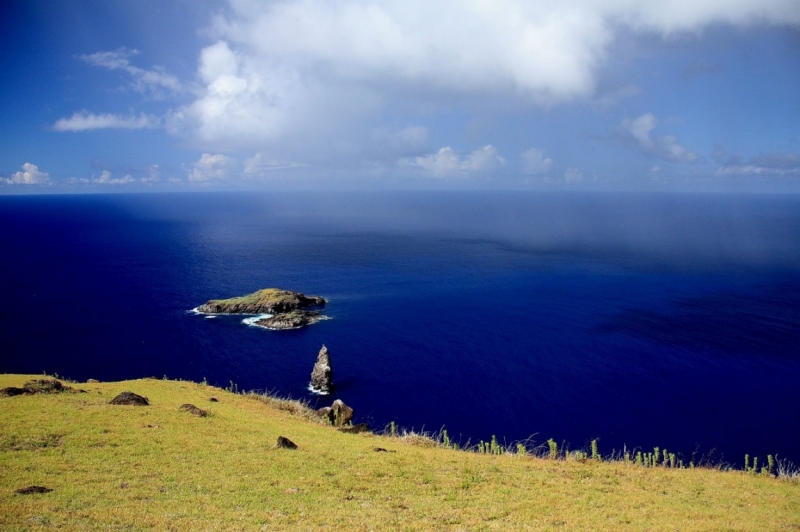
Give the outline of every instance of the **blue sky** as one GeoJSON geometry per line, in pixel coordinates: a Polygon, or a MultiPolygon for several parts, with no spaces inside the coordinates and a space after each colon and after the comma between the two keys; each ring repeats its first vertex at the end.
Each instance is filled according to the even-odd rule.
{"type": "Polygon", "coordinates": [[[668,3],[626,0],[494,1],[341,0],[227,1],[167,0],[46,2],[10,0],[0,6],[2,81],[0,85],[0,193],[301,188],[416,188],[800,191],[800,4],[795,0],[686,0],[668,3]]]}

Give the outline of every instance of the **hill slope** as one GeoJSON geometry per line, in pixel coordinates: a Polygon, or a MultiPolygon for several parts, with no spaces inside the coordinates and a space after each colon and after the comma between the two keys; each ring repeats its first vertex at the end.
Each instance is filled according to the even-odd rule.
{"type": "MultiPolygon", "coordinates": [[[[4,530],[82,529],[143,530],[766,530],[800,529],[800,485],[768,477],[705,469],[645,468],[622,462],[548,460],[507,454],[492,456],[410,444],[402,439],[363,434],[345,434],[253,397],[235,394],[201,384],[147,379],[114,383],[69,384],[79,392],[0,397],[0,527],[4,530]],[[125,389],[150,398],[150,406],[115,406],[108,401],[125,389]],[[54,490],[45,494],[19,495],[15,489],[36,484],[54,490]],[[287,437],[299,445],[299,450],[272,449],[279,435],[287,437]],[[188,402],[210,412],[210,417],[197,417],[178,408],[188,402]]],[[[36,376],[0,375],[0,388],[19,385],[36,376]]]]}

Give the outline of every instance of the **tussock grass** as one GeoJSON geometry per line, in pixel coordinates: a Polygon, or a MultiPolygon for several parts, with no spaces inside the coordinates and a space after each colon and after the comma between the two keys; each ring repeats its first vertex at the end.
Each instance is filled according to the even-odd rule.
{"type": "MultiPolygon", "coordinates": [[[[551,460],[549,447],[532,448],[497,444],[503,452],[462,452],[444,444],[443,431],[434,435],[394,429],[393,435],[345,434],[315,421],[309,406],[254,394],[239,394],[191,382],[148,379],[113,383],[70,384],[86,393],[27,395],[0,399],[1,442],[27,442],[31,445],[0,444],[0,530],[14,530],[410,530],[788,530],[800,528],[800,484],[766,475],[702,468],[641,467],[632,461],[601,459],[559,451],[551,460]],[[107,402],[125,389],[149,397],[150,407],[116,406],[107,402]],[[210,417],[187,416],[178,409],[187,402],[209,411],[210,417]],[[272,449],[278,436],[286,436],[300,447],[296,450],[272,449]],[[31,485],[53,489],[48,493],[21,495],[14,491],[31,485]],[[53,435],[58,437],[56,445],[39,445],[53,435]]],[[[31,376],[0,375],[0,386],[19,386],[31,376]]],[[[776,473],[790,479],[797,477],[797,471],[776,465],[776,473]]]]}

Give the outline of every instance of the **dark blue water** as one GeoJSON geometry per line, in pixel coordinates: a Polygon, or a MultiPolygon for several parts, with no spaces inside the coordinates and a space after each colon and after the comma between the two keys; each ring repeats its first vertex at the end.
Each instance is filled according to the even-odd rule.
{"type": "Polygon", "coordinates": [[[529,437],[540,443],[551,437],[577,448],[598,437],[601,450],[661,446],[690,458],[694,452],[739,464],[745,453],[800,459],[800,199],[795,197],[603,194],[419,193],[311,193],[0,197],[1,372],[54,373],[74,379],[116,380],[150,376],[188,379],[310,398],[322,406],[338,396],[355,408],[357,419],[380,429],[392,419],[402,426],[436,431],[444,425],[454,437],[512,441],[529,437]],[[231,297],[272,285],[327,297],[329,320],[299,331],[271,331],[245,326],[237,316],[206,319],[186,312],[209,298],[231,297]],[[312,365],[323,342],[331,351],[337,388],[335,396],[321,399],[305,391],[312,365]]]}

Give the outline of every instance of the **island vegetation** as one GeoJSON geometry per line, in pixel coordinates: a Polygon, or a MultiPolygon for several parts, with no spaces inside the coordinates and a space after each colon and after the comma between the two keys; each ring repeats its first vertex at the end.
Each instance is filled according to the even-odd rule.
{"type": "MultiPolygon", "coordinates": [[[[42,393],[13,394],[0,399],[0,529],[13,530],[373,530],[792,530],[800,528],[800,481],[780,463],[768,464],[766,459],[744,471],[717,464],[678,464],[662,452],[649,452],[647,462],[632,455],[603,455],[596,446],[569,452],[554,442],[503,445],[496,441],[456,444],[442,431],[434,435],[402,430],[393,425],[379,433],[342,430],[306,404],[255,393],[237,393],[199,383],[155,379],[51,386],[42,393]],[[146,398],[137,407],[111,403],[125,391],[146,398]]],[[[0,375],[0,388],[25,389],[24,383],[42,376],[0,375]]]]}
{"type": "Polygon", "coordinates": [[[254,325],[276,330],[300,328],[315,323],[325,317],[318,311],[309,309],[313,307],[323,307],[327,302],[325,298],[317,296],[306,296],[299,292],[274,288],[260,289],[252,294],[225,299],[210,300],[195,309],[198,313],[207,314],[244,314],[257,315],[262,314],[269,315],[253,322],[254,325]]]}

